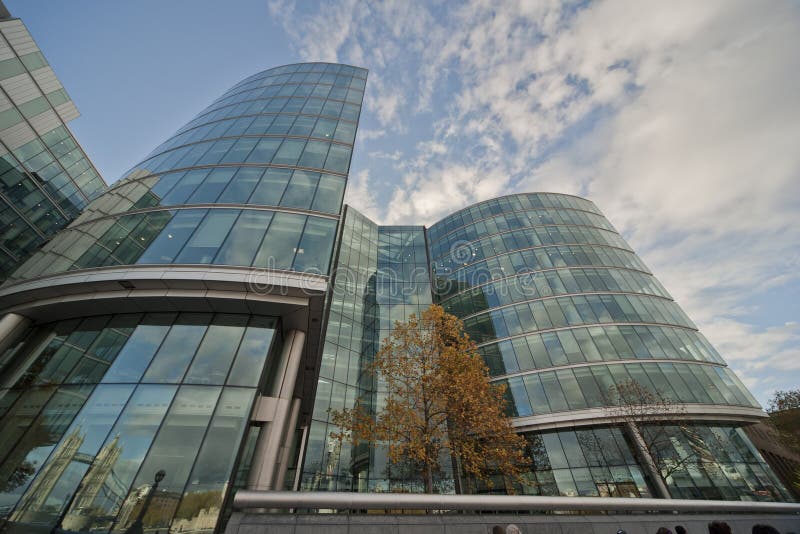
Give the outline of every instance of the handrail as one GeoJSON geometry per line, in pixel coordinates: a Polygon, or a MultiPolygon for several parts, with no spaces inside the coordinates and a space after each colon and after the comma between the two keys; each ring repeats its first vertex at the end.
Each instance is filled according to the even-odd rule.
{"type": "Polygon", "coordinates": [[[600,511],[630,512],[635,511],[728,512],[750,512],[800,514],[800,504],[771,502],[667,499],[600,497],[567,497],[500,495],[463,495],[441,494],[325,492],[261,491],[241,490],[235,494],[233,505],[238,510],[259,508],[276,509],[299,509],[373,510],[377,509],[406,510],[418,509],[464,511],[600,511]]]}

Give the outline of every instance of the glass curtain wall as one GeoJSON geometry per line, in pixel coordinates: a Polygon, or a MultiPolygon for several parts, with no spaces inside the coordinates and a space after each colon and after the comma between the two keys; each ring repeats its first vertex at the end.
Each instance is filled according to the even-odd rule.
{"type": "Polygon", "coordinates": [[[123,532],[137,516],[159,469],[167,471],[144,521],[146,528],[174,532],[211,532],[215,529],[256,393],[267,377],[262,377],[272,353],[277,319],[261,316],[200,313],[151,313],[88,317],[37,326],[1,362],[0,387],[0,514],[12,522],[14,531],[25,532],[34,525],[53,526],[62,515],[65,529],[95,532],[123,532]]]}
{"type": "MultiPolygon", "coordinates": [[[[354,448],[348,442],[340,443],[329,435],[339,429],[331,423],[329,411],[353,407],[357,400],[375,411],[379,410],[384,397],[383,387],[364,371],[381,345],[381,341],[390,334],[395,321],[404,321],[412,314],[418,315],[431,304],[431,292],[423,226],[378,226],[352,208],[348,206],[336,267],[325,343],[313,414],[302,472],[301,485],[303,490],[352,491],[420,491],[421,481],[416,480],[400,466],[390,465],[384,448],[361,445],[354,448]]],[[[452,475],[445,472],[440,483],[444,487],[452,487],[452,475]]]]}
{"type": "MultiPolygon", "coordinates": [[[[600,417],[615,402],[614,387],[634,381],[657,398],[684,405],[708,405],[738,408],[760,408],[755,399],[592,202],[577,197],[555,194],[518,194],[482,202],[448,216],[428,229],[428,237],[434,283],[434,301],[463,320],[468,334],[477,344],[495,382],[507,384],[510,417],[528,418],[562,412],[595,410],[600,417]]],[[[528,435],[534,467],[524,491],[535,494],[650,496],[628,440],[614,426],[577,431],[544,432],[528,435]],[[589,436],[609,445],[600,448],[614,458],[593,455],[585,446],[589,436]]],[[[707,451],[697,455],[701,464],[664,477],[674,497],[741,499],[782,499],[780,487],[764,471],[761,456],[742,452],[753,448],[737,427],[700,427],[670,429],[675,447],[707,451]],[[701,436],[719,436],[722,447],[697,437],[701,436]]]]}
{"type": "Polygon", "coordinates": [[[283,66],[256,74],[234,86],[127,173],[107,191],[91,203],[73,225],[46,244],[9,277],[7,284],[72,270],[134,264],[176,264],[225,265],[305,272],[327,276],[366,82],[367,70],[345,65],[322,63],[307,63],[283,66]]]}

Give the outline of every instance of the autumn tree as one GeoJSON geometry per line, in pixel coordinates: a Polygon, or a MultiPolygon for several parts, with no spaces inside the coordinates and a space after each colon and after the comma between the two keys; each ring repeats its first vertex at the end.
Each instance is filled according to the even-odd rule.
{"type": "Polygon", "coordinates": [[[350,440],[355,447],[361,442],[382,443],[387,446],[389,459],[392,463],[410,465],[423,482],[426,493],[433,493],[435,475],[442,470],[441,460],[449,455],[466,475],[492,486],[492,476],[499,473],[508,478],[517,478],[528,462],[523,453],[525,439],[514,432],[509,419],[505,414],[505,385],[490,384],[488,370],[474,344],[463,330],[463,323],[437,305],[432,305],[418,317],[412,314],[405,323],[397,322],[390,336],[385,339],[369,369],[386,387],[386,403],[372,414],[367,406],[357,403],[354,408],[331,412],[332,421],[342,429],[330,435],[340,440],[350,440]]]}
{"type": "Polygon", "coordinates": [[[610,387],[608,393],[610,405],[606,410],[611,420],[620,425],[632,444],[642,466],[647,470],[660,497],[670,498],[669,492],[664,481],[671,475],[686,468],[688,464],[705,460],[710,453],[707,444],[702,443],[686,424],[685,409],[682,404],[657,391],[652,391],[635,380],[629,380],[620,384],[610,387]],[[676,429],[690,438],[691,450],[678,451],[671,440],[676,429]]]}
{"type": "Polygon", "coordinates": [[[800,389],[793,390],[780,390],[775,392],[768,402],[767,412],[769,413],[769,419],[766,423],[773,427],[780,441],[784,445],[796,454],[800,454],[800,389]]]}

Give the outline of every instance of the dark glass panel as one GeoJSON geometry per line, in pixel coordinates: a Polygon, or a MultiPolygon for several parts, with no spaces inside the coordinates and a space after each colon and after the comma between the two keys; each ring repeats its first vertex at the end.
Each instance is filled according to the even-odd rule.
{"type": "Polygon", "coordinates": [[[298,247],[306,217],[302,215],[278,212],[274,215],[268,231],[255,258],[254,266],[269,269],[290,269],[298,247]]]}
{"type": "Polygon", "coordinates": [[[24,523],[33,523],[53,525],[59,514],[89,468],[90,463],[94,458],[134,389],[134,385],[99,385],[79,413],[52,454],[49,461],[34,480],[11,516],[11,520],[24,523]]]}
{"type": "Polygon", "coordinates": [[[293,265],[293,270],[327,274],[330,256],[336,231],[336,220],[309,217],[302,236],[293,265]]]}
{"type": "Polygon", "coordinates": [[[255,190],[250,200],[250,204],[258,204],[272,206],[278,206],[282,197],[292,173],[291,169],[286,169],[268,168],[255,190]]]}
{"type": "Polygon", "coordinates": [[[272,218],[272,212],[251,210],[242,212],[222,245],[213,261],[214,264],[227,265],[248,266],[252,264],[255,255],[272,218]]]}
{"type": "Polygon", "coordinates": [[[142,255],[137,259],[136,264],[165,264],[172,263],[186,242],[200,223],[208,210],[178,210],[170,222],[142,255]]]}
{"type": "Polygon", "coordinates": [[[215,407],[221,391],[221,387],[183,386],[178,391],[161,428],[147,456],[142,465],[121,510],[114,529],[115,533],[124,531],[136,518],[153,482],[155,473],[163,469],[166,475],[159,485],[158,501],[153,503],[144,519],[144,530],[167,529],[177,507],[215,407]]]}
{"type": "Polygon", "coordinates": [[[222,193],[218,200],[219,203],[247,203],[262,176],[264,169],[251,167],[243,167],[238,170],[226,188],[222,193]]]}
{"type": "Polygon", "coordinates": [[[169,331],[143,378],[143,382],[175,383],[180,382],[190,362],[206,331],[207,326],[211,321],[211,314],[197,313],[183,313],[177,319],[169,331]]]}
{"type": "Polygon", "coordinates": [[[185,378],[185,383],[208,384],[223,384],[228,373],[232,361],[237,350],[247,322],[247,316],[219,314],[214,319],[213,323],[208,329],[185,378]]]}
{"type": "Polygon", "coordinates": [[[115,383],[138,382],[163,340],[175,316],[174,314],[148,314],[143,321],[132,334],[103,378],[102,383],[115,383]]]}
{"type": "Polygon", "coordinates": [[[239,210],[216,209],[211,210],[178,255],[175,262],[185,264],[206,264],[211,263],[228,234],[230,229],[239,215],[239,210]]]}
{"type": "Polygon", "coordinates": [[[92,462],[82,481],[81,486],[64,520],[64,528],[73,530],[106,531],[113,525],[116,515],[124,513],[121,507],[136,474],[175,395],[176,386],[158,385],[139,385],[92,462]]]}
{"type": "Polygon", "coordinates": [[[274,334],[275,323],[274,319],[265,317],[252,317],[242,339],[232,368],[226,383],[229,385],[254,387],[258,385],[274,334]]]}
{"type": "Polygon", "coordinates": [[[231,388],[225,387],[210,426],[201,448],[171,527],[171,532],[213,532],[229,483],[240,442],[251,410],[255,391],[248,388],[231,388]]]}

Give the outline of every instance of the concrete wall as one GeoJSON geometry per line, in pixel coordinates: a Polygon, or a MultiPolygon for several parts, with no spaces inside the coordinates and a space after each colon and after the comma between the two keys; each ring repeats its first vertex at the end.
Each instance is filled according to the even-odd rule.
{"type": "Polygon", "coordinates": [[[563,515],[357,515],[331,514],[303,515],[241,513],[237,511],[230,519],[224,534],[397,534],[405,532],[424,534],[490,534],[495,526],[506,527],[511,524],[516,525],[522,534],[614,534],[621,528],[628,534],[654,534],[662,525],[674,531],[674,525],[683,525],[689,534],[704,534],[708,532],[707,525],[711,520],[725,520],[732,526],[734,534],[749,534],[754,524],[770,524],[784,534],[792,532],[800,534],[800,516],[784,515],[704,515],[652,514],[567,516],[563,515]]]}

